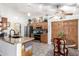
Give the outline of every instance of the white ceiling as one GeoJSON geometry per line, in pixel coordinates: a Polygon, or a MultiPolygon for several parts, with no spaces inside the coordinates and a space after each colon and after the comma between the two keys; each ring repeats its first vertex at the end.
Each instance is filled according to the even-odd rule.
{"type": "MultiPolygon", "coordinates": [[[[59,7],[66,6],[64,5],[72,7],[76,7],[76,6],[79,7],[77,4],[73,3],[67,3],[69,4],[65,3],[28,3],[30,4],[26,3],[3,3],[3,5],[8,6],[8,7],[13,9],[27,16],[28,12],[32,15],[30,16],[43,16],[47,14],[50,15],[54,15],[57,10],[57,4],[59,7]]],[[[72,9],[73,9],[74,8],[72,8],[72,9]]],[[[73,13],[73,10],[72,11],[73,13]]]]}

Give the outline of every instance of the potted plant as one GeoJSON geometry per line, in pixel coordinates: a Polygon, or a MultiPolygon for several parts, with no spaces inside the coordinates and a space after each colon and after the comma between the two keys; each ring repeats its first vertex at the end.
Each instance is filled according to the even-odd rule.
{"type": "Polygon", "coordinates": [[[58,32],[58,37],[60,38],[64,38],[64,32],[58,32]]]}
{"type": "Polygon", "coordinates": [[[64,38],[65,36],[64,32],[60,31],[62,32],[58,32],[58,38],[62,39],[61,40],[62,45],[63,44],[67,42],[66,41],[64,38]]]}

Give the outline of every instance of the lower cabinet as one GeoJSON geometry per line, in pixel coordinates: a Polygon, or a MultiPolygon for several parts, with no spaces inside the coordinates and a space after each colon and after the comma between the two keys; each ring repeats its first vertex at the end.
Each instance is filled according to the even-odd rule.
{"type": "Polygon", "coordinates": [[[22,56],[32,56],[32,51],[33,53],[32,48],[32,42],[28,42],[28,43],[23,44],[22,51],[21,50],[22,56]]]}
{"type": "Polygon", "coordinates": [[[32,47],[28,47],[24,49],[22,49],[22,56],[32,56],[32,47]]]}
{"type": "Polygon", "coordinates": [[[41,34],[41,39],[40,37],[41,42],[46,43],[48,42],[48,38],[47,34],[41,34]]]}

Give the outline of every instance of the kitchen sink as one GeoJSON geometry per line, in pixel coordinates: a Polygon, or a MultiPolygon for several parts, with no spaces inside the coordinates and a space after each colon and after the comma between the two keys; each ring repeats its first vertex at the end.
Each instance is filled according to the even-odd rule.
{"type": "Polygon", "coordinates": [[[21,36],[12,36],[12,38],[21,38],[21,36]]]}

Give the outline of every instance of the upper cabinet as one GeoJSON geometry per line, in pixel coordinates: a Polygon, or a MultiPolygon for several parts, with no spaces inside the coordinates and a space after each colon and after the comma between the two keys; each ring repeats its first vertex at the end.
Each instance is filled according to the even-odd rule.
{"type": "Polygon", "coordinates": [[[1,17],[0,26],[1,30],[6,30],[7,28],[7,18],[5,17],[1,17]]]}
{"type": "Polygon", "coordinates": [[[37,22],[31,24],[32,27],[33,25],[33,29],[36,29],[36,27],[41,27],[41,23],[35,23],[37,22]]]}
{"type": "Polygon", "coordinates": [[[44,29],[48,29],[48,23],[46,22],[42,22],[42,28],[44,29]]]}
{"type": "Polygon", "coordinates": [[[42,27],[42,29],[48,29],[48,23],[46,22],[39,22],[35,23],[32,23],[31,26],[33,26],[33,29],[36,29],[36,27],[42,27]]]}
{"type": "Polygon", "coordinates": [[[2,17],[2,27],[3,29],[7,29],[7,18],[6,17],[2,17]]]}

